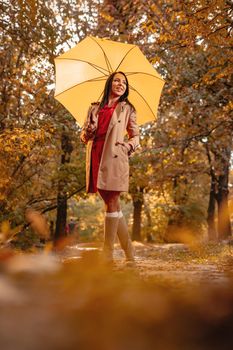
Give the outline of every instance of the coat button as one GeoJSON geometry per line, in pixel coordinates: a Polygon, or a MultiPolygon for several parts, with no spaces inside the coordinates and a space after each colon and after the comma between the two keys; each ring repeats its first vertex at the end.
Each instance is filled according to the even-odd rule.
{"type": "Polygon", "coordinates": [[[118,156],[119,155],[114,155],[114,158],[117,158],[118,156]]]}

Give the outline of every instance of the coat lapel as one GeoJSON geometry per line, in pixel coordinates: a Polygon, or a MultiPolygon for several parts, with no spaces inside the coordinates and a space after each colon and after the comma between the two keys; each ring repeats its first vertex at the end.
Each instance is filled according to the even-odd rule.
{"type": "Polygon", "coordinates": [[[113,127],[118,121],[119,118],[121,113],[123,110],[126,103],[125,101],[121,101],[123,102],[119,102],[116,107],[114,111],[110,122],[109,125],[106,135],[106,139],[107,138],[113,127]]]}
{"type": "MultiPolygon", "coordinates": [[[[121,113],[124,109],[124,107],[126,104],[126,102],[124,101],[118,103],[114,111],[110,122],[108,128],[106,135],[106,139],[107,138],[113,127],[118,121],[119,118],[121,113]]],[[[98,123],[98,105],[95,105],[91,113],[90,120],[97,129],[98,123]]]]}

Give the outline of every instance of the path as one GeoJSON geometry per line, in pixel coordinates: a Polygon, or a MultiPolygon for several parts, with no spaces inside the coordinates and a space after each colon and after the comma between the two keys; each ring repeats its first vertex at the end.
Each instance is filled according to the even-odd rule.
{"type": "Polygon", "coordinates": [[[231,277],[232,265],[232,247],[227,245],[214,245],[202,246],[189,249],[183,245],[157,245],[134,243],[136,251],[136,269],[125,268],[122,251],[117,246],[115,253],[116,265],[113,270],[100,265],[98,260],[100,244],[80,244],[67,247],[60,255],[47,254],[43,252],[35,254],[19,254],[10,258],[2,256],[0,282],[0,348],[6,350],[71,350],[75,349],[116,350],[136,349],[141,350],[206,350],[233,349],[232,325],[233,321],[233,285],[231,277]]]}
{"type": "MultiPolygon", "coordinates": [[[[187,282],[198,283],[208,281],[214,283],[227,283],[229,278],[229,273],[231,269],[229,262],[233,256],[233,247],[226,245],[216,244],[208,247],[206,251],[205,246],[190,248],[184,244],[152,244],[133,242],[136,254],[136,269],[142,278],[154,278],[167,279],[186,283],[187,282]]],[[[63,256],[64,261],[82,258],[83,254],[87,255],[96,252],[101,252],[101,244],[95,243],[84,243],[67,247],[63,256]]],[[[115,269],[125,269],[124,254],[120,248],[119,244],[115,245],[114,259],[116,263],[115,269]]]]}

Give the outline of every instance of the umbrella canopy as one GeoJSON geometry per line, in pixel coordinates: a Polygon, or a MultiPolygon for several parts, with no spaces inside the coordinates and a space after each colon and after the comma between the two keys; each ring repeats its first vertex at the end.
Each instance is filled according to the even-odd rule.
{"type": "Polygon", "coordinates": [[[76,46],[65,53],[55,58],[56,74],[56,81],[55,98],[64,105],[75,118],[81,126],[86,117],[88,107],[93,102],[101,101],[106,80],[110,74],[116,71],[121,71],[125,73],[129,82],[129,100],[135,107],[137,111],[137,121],[139,125],[143,124],[156,118],[159,101],[162,89],[165,82],[149,62],[137,46],[89,36],[77,44],[76,46]]]}

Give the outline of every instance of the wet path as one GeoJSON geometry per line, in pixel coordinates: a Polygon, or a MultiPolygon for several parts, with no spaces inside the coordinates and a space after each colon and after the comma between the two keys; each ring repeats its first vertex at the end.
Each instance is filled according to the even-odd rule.
{"type": "MultiPolygon", "coordinates": [[[[231,266],[229,267],[229,261],[233,255],[233,249],[228,246],[223,246],[215,247],[213,254],[199,249],[193,250],[183,244],[146,244],[134,242],[134,246],[136,255],[136,269],[140,277],[144,278],[157,278],[174,280],[192,283],[203,283],[207,282],[218,283],[228,283],[229,279],[229,272],[231,272],[231,266]]],[[[61,257],[64,262],[74,259],[82,259],[83,255],[87,256],[95,254],[101,254],[101,244],[96,243],[92,244],[87,243],[74,245],[66,248],[61,257]]],[[[124,254],[119,245],[120,244],[116,244],[114,254],[115,270],[120,270],[126,268],[125,263],[124,254]]]]}
{"type": "Polygon", "coordinates": [[[71,350],[75,349],[118,350],[134,349],[141,350],[205,350],[232,349],[233,343],[232,329],[233,315],[232,248],[225,245],[202,246],[190,249],[183,245],[155,245],[134,243],[136,254],[136,268],[130,268],[125,265],[123,253],[116,244],[115,265],[110,268],[100,264],[100,254],[101,244],[78,244],[66,247],[61,253],[53,254],[43,252],[31,254],[17,254],[11,257],[2,257],[0,275],[0,348],[4,350],[71,350]],[[224,343],[228,345],[222,348],[222,332],[224,328],[224,343]]]}

